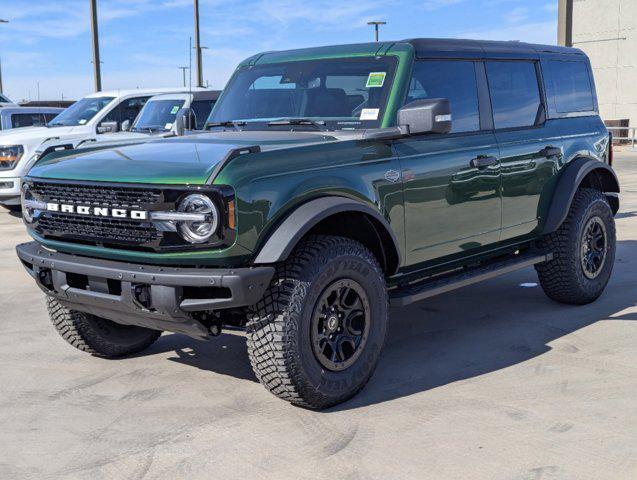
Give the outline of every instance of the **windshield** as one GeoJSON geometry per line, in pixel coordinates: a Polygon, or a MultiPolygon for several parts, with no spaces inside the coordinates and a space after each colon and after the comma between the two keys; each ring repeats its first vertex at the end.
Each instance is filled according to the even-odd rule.
{"type": "Polygon", "coordinates": [[[72,126],[83,125],[87,123],[100,111],[114,99],[114,97],[92,97],[88,98],[84,98],[76,102],[56,116],[47,126],[72,126]]]}
{"type": "Polygon", "coordinates": [[[246,128],[267,129],[275,126],[299,129],[299,119],[309,119],[315,123],[304,122],[305,128],[316,126],[318,121],[328,129],[376,128],[380,127],[393,79],[396,63],[394,57],[371,57],[335,59],[323,59],[243,67],[236,72],[212,112],[208,122],[210,126],[232,122],[246,122],[246,128]],[[288,122],[270,122],[282,119],[297,120],[288,122]]]}
{"type": "Polygon", "coordinates": [[[141,111],[131,130],[140,132],[144,131],[149,132],[167,131],[171,130],[177,114],[180,109],[184,106],[185,100],[181,99],[164,99],[160,100],[149,100],[141,111]]]}

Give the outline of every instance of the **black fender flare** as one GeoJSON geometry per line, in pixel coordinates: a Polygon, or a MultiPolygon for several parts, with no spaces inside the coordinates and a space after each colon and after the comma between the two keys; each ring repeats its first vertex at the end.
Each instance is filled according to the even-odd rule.
{"type": "Polygon", "coordinates": [[[577,190],[586,176],[593,172],[597,173],[602,192],[608,195],[614,213],[618,211],[619,203],[617,195],[620,191],[619,182],[613,169],[607,164],[592,158],[580,157],[573,160],[566,166],[557,183],[542,232],[545,235],[558,229],[567,216],[573,199],[577,190]]]}
{"type": "Polygon", "coordinates": [[[381,225],[392,240],[394,252],[398,260],[396,267],[388,274],[393,274],[401,262],[399,245],[396,237],[387,219],[376,209],[366,203],[339,196],[328,196],[311,200],[299,206],[288,215],[269,236],[265,243],[259,251],[254,261],[255,264],[269,264],[286,260],[301,238],[320,222],[332,215],[345,212],[358,212],[369,215],[381,225]]]}

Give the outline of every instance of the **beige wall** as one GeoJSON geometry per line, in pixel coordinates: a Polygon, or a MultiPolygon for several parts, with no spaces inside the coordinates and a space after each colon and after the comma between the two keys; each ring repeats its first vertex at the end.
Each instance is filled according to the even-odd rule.
{"type": "Polygon", "coordinates": [[[590,58],[592,64],[600,106],[600,114],[604,120],[630,118],[630,126],[637,126],[637,0],[573,0],[573,13],[572,36],[573,46],[582,49],[590,58]]]}

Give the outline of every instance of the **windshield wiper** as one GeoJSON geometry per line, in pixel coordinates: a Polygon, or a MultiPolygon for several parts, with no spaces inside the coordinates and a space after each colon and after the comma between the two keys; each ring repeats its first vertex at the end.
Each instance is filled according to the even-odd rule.
{"type": "Polygon", "coordinates": [[[132,133],[133,132],[144,132],[146,131],[151,134],[155,131],[159,131],[161,127],[157,126],[149,126],[147,127],[137,127],[131,128],[132,133]]]}
{"type": "Polygon", "coordinates": [[[307,118],[282,118],[282,119],[271,121],[267,123],[268,126],[272,126],[303,125],[313,126],[317,128],[322,131],[327,131],[328,129],[326,126],[325,121],[317,121],[307,118]]]}
{"type": "Polygon", "coordinates": [[[238,127],[247,125],[245,121],[235,121],[229,120],[231,121],[210,122],[206,124],[206,129],[208,129],[212,127],[233,127],[237,130],[239,130],[239,128],[238,127]]]}

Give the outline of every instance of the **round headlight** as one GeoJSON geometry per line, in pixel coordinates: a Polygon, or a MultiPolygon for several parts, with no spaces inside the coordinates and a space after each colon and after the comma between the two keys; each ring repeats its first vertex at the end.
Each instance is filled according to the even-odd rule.
{"type": "Polygon", "coordinates": [[[27,183],[23,183],[21,190],[21,200],[22,214],[24,219],[26,223],[32,223],[34,218],[34,208],[27,206],[28,202],[33,200],[33,196],[27,183]]]}
{"type": "Polygon", "coordinates": [[[177,210],[184,213],[201,214],[203,219],[194,221],[186,220],[179,222],[179,232],[184,239],[191,243],[203,243],[209,240],[212,235],[216,232],[219,220],[219,212],[212,200],[206,196],[201,194],[191,194],[183,198],[179,204],[177,210]]]}

